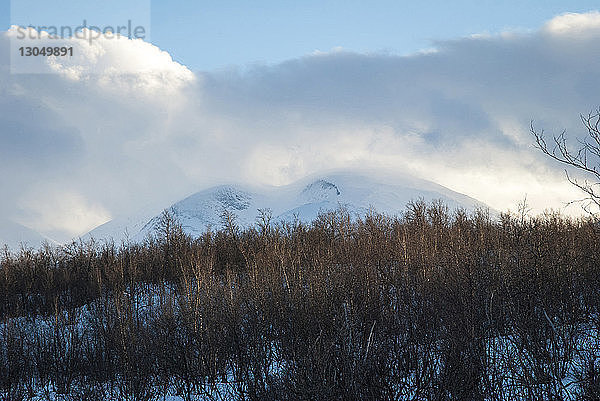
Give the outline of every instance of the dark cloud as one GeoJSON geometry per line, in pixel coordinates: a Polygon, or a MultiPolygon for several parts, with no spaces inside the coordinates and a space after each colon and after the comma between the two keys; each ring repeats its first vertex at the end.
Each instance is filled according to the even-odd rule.
{"type": "Polygon", "coordinates": [[[64,125],[48,110],[42,105],[6,97],[0,99],[0,108],[3,112],[0,118],[0,161],[5,168],[16,167],[20,169],[30,169],[38,172],[52,170],[62,170],[79,158],[83,150],[83,141],[79,133],[76,129],[64,125]]]}

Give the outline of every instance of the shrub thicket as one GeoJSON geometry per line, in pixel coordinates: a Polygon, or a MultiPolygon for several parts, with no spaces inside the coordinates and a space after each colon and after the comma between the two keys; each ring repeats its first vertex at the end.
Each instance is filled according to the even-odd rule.
{"type": "Polygon", "coordinates": [[[0,264],[0,400],[23,400],[42,395],[76,399],[157,400],[167,394],[179,394],[183,399],[294,400],[595,400],[600,398],[600,226],[591,220],[573,220],[554,214],[525,219],[506,214],[494,220],[486,213],[449,212],[442,204],[412,203],[404,216],[391,218],[375,214],[356,220],[343,210],[322,214],[310,224],[294,223],[269,224],[264,213],[258,227],[240,230],[230,218],[225,229],[191,239],[167,213],[156,236],[140,244],[75,243],[61,249],[24,250],[15,255],[5,252],[0,264]]]}

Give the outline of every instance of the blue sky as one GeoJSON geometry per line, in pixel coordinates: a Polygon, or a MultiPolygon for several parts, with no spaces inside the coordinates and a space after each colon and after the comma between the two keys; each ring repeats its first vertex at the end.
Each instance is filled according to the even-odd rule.
{"type": "MultiPolygon", "coordinates": [[[[93,15],[98,24],[112,24],[131,17],[144,19],[149,10],[151,18],[151,41],[162,49],[167,51],[178,61],[194,70],[208,70],[257,64],[272,64],[318,51],[328,51],[339,46],[350,51],[364,53],[377,52],[403,55],[431,47],[435,41],[453,39],[476,33],[495,33],[506,30],[524,31],[537,29],[546,21],[559,14],[567,12],[585,12],[597,7],[599,2],[590,0],[552,1],[531,0],[511,1],[472,0],[398,1],[314,0],[300,1],[190,1],[186,0],[154,1],[145,0],[111,1],[97,2],[56,0],[52,2],[33,0],[12,0],[31,12],[31,18],[45,24],[80,24],[81,15],[90,15],[86,8],[94,9],[93,15]],[[150,11],[145,5],[150,2],[150,11]]],[[[10,23],[10,0],[0,0],[0,25],[5,31],[10,23]]]]}

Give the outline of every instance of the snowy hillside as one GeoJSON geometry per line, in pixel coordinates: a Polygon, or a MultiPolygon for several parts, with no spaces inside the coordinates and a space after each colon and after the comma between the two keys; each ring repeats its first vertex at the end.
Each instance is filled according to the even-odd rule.
{"type": "Polygon", "coordinates": [[[10,250],[14,251],[18,251],[22,245],[26,247],[37,248],[46,240],[49,244],[56,244],[56,242],[29,228],[17,223],[4,219],[0,219],[0,247],[7,245],[10,250]]]}
{"type": "MultiPolygon", "coordinates": [[[[168,207],[190,235],[199,235],[210,227],[214,229],[222,227],[222,214],[226,210],[234,214],[241,227],[247,227],[255,223],[260,209],[267,209],[271,211],[274,223],[283,220],[289,221],[296,218],[305,222],[313,220],[320,211],[333,210],[343,205],[353,216],[365,215],[370,209],[387,214],[399,214],[405,211],[406,206],[410,201],[422,198],[426,201],[440,199],[452,209],[462,207],[468,210],[486,206],[474,199],[431,182],[408,177],[397,179],[392,184],[380,182],[362,175],[347,173],[338,173],[304,179],[286,186],[254,188],[245,186],[224,185],[207,189],[194,194],[168,207]]],[[[134,218],[115,219],[91,231],[83,238],[114,239],[116,243],[125,240],[140,241],[153,232],[160,218],[160,212],[153,216],[134,218]]]]}

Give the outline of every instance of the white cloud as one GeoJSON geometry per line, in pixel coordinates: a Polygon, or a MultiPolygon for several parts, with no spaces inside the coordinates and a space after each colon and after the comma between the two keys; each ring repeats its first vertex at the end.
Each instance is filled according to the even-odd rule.
{"type": "Polygon", "coordinates": [[[178,89],[194,81],[196,76],[187,68],[173,61],[169,53],[161,50],[157,47],[140,39],[131,40],[125,36],[105,34],[85,28],[75,36],[62,39],[34,29],[12,26],[5,34],[11,44],[13,72],[56,73],[74,81],[89,80],[105,88],[116,88],[137,91],[171,90],[178,89]],[[72,56],[68,57],[55,56],[41,57],[19,57],[17,50],[23,47],[31,47],[46,48],[61,47],[72,48],[72,56]]]}
{"type": "MultiPolygon", "coordinates": [[[[96,40],[95,49],[70,62],[53,60],[47,67],[62,73],[38,75],[9,74],[8,60],[0,60],[0,187],[6,189],[0,202],[1,213],[62,240],[114,215],[133,213],[146,205],[163,206],[208,185],[230,180],[282,184],[311,173],[336,168],[367,168],[416,174],[482,200],[498,210],[513,207],[526,195],[538,213],[547,207],[558,207],[579,195],[565,180],[562,169],[531,147],[530,120],[535,120],[535,126],[559,133],[565,127],[572,136],[583,135],[578,116],[598,106],[600,51],[600,15],[595,12],[582,15],[563,15],[552,20],[537,32],[477,36],[434,44],[436,50],[404,57],[382,54],[357,54],[341,50],[311,55],[272,66],[256,66],[243,72],[232,71],[194,74],[155,46],[137,40],[96,40]]],[[[0,52],[7,50],[11,33],[0,34],[0,52]]]]}
{"type": "Polygon", "coordinates": [[[66,233],[71,236],[76,236],[110,220],[111,215],[102,205],[84,198],[79,192],[61,192],[50,186],[46,188],[36,188],[23,195],[19,201],[20,206],[28,212],[20,220],[27,226],[35,226],[37,230],[49,233],[66,233]]]}
{"type": "Polygon", "coordinates": [[[600,30],[600,11],[592,11],[587,13],[566,13],[555,17],[545,24],[544,29],[547,33],[558,35],[571,35],[576,36],[597,34],[600,30]]]}

